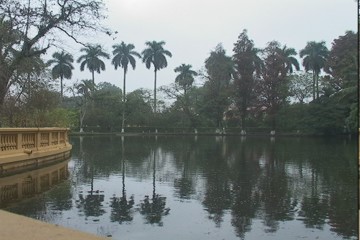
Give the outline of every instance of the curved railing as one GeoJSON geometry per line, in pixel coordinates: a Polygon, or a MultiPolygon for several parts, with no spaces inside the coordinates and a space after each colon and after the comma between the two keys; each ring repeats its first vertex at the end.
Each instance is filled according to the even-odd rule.
{"type": "Polygon", "coordinates": [[[10,172],[15,169],[27,169],[31,167],[47,164],[56,161],[62,160],[70,157],[70,152],[72,147],[68,140],[68,136],[69,128],[0,128],[0,175],[10,172]]]}

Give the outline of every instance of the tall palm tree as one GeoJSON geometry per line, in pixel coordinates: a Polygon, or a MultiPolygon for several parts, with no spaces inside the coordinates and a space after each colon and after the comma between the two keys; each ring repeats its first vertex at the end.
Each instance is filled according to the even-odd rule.
{"type": "Polygon", "coordinates": [[[308,42],[304,49],[303,48],[300,52],[300,57],[303,58],[303,66],[305,67],[305,71],[307,71],[311,70],[313,74],[313,99],[315,99],[315,88],[316,90],[316,98],[319,98],[319,90],[318,83],[319,75],[321,71],[322,68],[324,68],[326,60],[328,56],[329,52],[326,46],[324,41],[319,42],[311,41],[312,42],[308,42]]]}
{"type": "Polygon", "coordinates": [[[157,75],[157,71],[163,68],[167,67],[167,61],[166,56],[171,57],[172,57],[172,55],[170,51],[164,49],[163,46],[166,43],[163,41],[158,42],[154,41],[151,42],[149,41],[146,42],[147,47],[142,53],[143,57],[143,61],[149,70],[152,64],[154,67],[154,111],[156,114],[156,89],[157,75]]]}
{"type": "Polygon", "coordinates": [[[105,70],[105,63],[99,58],[104,58],[109,59],[109,55],[105,52],[103,50],[101,46],[102,45],[94,45],[88,44],[88,45],[80,50],[81,52],[85,52],[85,54],[81,55],[76,62],[81,63],[80,68],[81,71],[84,71],[85,67],[86,66],[92,74],[92,79],[93,83],[95,83],[94,79],[94,75],[95,71],[99,73],[102,71],[100,70],[105,70]]]}
{"type": "Polygon", "coordinates": [[[199,75],[195,71],[191,70],[192,66],[187,64],[182,64],[174,69],[174,71],[180,73],[176,76],[175,81],[175,82],[179,84],[183,89],[184,91],[184,95],[186,95],[186,91],[191,87],[194,81],[194,76],[195,76],[199,75]]]}
{"type": "Polygon", "coordinates": [[[52,69],[52,75],[53,79],[60,78],[61,93],[61,99],[63,99],[63,80],[64,78],[69,79],[71,79],[72,75],[72,71],[74,68],[72,64],[74,60],[72,55],[63,51],[59,52],[55,52],[52,56],[54,58],[46,62],[50,65],[54,64],[54,65],[52,69]]]}
{"type": "Polygon", "coordinates": [[[124,72],[123,79],[123,103],[124,105],[122,115],[122,132],[124,132],[125,116],[126,91],[126,75],[128,68],[128,66],[129,62],[131,66],[134,70],[136,66],[136,61],[134,57],[135,56],[141,58],[140,54],[133,50],[136,47],[132,44],[126,44],[122,41],[121,44],[113,45],[113,54],[114,56],[112,60],[112,64],[114,65],[115,69],[115,70],[119,67],[123,68],[124,72]]]}

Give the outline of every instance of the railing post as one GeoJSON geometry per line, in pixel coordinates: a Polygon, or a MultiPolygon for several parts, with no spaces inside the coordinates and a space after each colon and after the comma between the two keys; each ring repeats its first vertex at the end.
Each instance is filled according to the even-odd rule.
{"type": "Polygon", "coordinates": [[[60,130],[57,130],[57,145],[60,145],[60,130]]]}
{"type": "Polygon", "coordinates": [[[41,146],[40,143],[41,145],[41,135],[40,128],[38,128],[35,139],[35,145],[37,150],[39,150],[41,146]]]}
{"type": "Polygon", "coordinates": [[[52,138],[52,132],[50,131],[48,132],[49,136],[49,147],[53,146],[52,145],[52,141],[53,143],[52,138]]]}
{"type": "Polygon", "coordinates": [[[64,145],[67,146],[68,142],[68,131],[70,131],[66,128],[64,131],[64,141],[65,141],[64,145]]]}
{"type": "Polygon", "coordinates": [[[18,133],[17,136],[17,150],[21,150],[22,148],[22,133],[18,133]]]}

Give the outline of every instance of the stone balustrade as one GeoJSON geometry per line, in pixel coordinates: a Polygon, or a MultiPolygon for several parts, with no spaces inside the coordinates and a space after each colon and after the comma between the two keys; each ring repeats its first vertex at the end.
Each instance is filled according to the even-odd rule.
{"type": "Polygon", "coordinates": [[[24,152],[37,151],[60,147],[65,146],[69,144],[68,139],[68,133],[69,129],[65,128],[0,128],[0,155],[7,155],[19,152],[24,152]]]}
{"type": "Polygon", "coordinates": [[[70,157],[70,152],[72,147],[68,139],[68,128],[0,128],[0,176],[4,173],[12,172],[9,170],[27,169],[30,167],[37,167],[41,165],[48,164],[57,161],[63,160],[70,157]]]}

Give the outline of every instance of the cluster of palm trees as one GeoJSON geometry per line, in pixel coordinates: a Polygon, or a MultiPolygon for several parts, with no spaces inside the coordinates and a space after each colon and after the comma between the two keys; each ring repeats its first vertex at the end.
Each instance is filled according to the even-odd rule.
{"type": "MultiPolygon", "coordinates": [[[[142,59],[142,61],[149,70],[153,65],[154,71],[154,93],[153,111],[156,112],[156,107],[157,71],[167,67],[167,57],[172,57],[172,53],[164,48],[165,42],[149,41],[145,43],[146,47],[141,54],[134,50],[135,46],[131,44],[122,43],[113,45],[112,58],[111,63],[117,71],[119,67],[123,69],[123,103],[126,104],[126,75],[130,64],[134,70],[136,67],[136,58],[142,59]]],[[[319,90],[318,81],[321,70],[324,66],[329,52],[325,45],[325,42],[308,42],[305,48],[300,51],[300,57],[303,58],[303,65],[306,71],[312,71],[313,75],[313,99],[319,98],[319,90]]],[[[104,51],[101,45],[95,44],[96,45],[89,44],[79,50],[83,53],[77,60],[80,65],[80,70],[83,71],[87,68],[91,72],[92,78],[86,82],[89,85],[95,86],[95,72],[99,73],[105,70],[105,64],[103,59],[109,59],[110,55],[104,51]]],[[[52,72],[53,78],[60,78],[61,92],[61,100],[63,97],[63,82],[64,78],[69,79],[72,77],[73,64],[74,60],[71,54],[63,52],[56,52],[51,56],[54,58],[47,62],[49,65],[53,65],[52,72]]],[[[197,73],[191,69],[191,65],[183,64],[174,69],[178,74],[174,82],[183,89],[184,95],[191,87],[197,73]]],[[[294,49],[284,46],[282,51],[286,59],[287,71],[293,72],[292,65],[299,71],[299,65],[297,61],[293,56],[297,54],[294,49]]],[[[122,131],[124,131],[125,122],[125,108],[123,108],[122,117],[122,131]]]]}
{"type": "MultiPolygon", "coordinates": [[[[158,41],[148,41],[144,44],[148,47],[142,51],[141,55],[133,49],[136,47],[132,44],[127,44],[123,42],[113,45],[113,57],[111,63],[117,71],[118,67],[123,68],[123,102],[125,105],[126,99],[126,76],[129,64],[134,70],[136,67],[136,57],[142,60],[149,70],[153,65],[154,69],[154,112],[156,112],[156,95],[157,73],[159,70],[167,67],[167,57],[172,57],[171,51],[164,49],[165,41],[156,42],[158,41]]],[[[95,85],[95,72],[99,73],[105,70],[105,62],[101,59],[108,59],[110,58],[109,54],[104,51],[101,45],[95,44],[96,45],[89,44],[79,50],[84,53],[76,61],[80,64],[80,70],[84,71],[86,67],[92,73],[92,85],[95,85]]],[[[51,56],[54,58],[48,61],[48,65],[54,65],[52,69],[52,74],[53,78],[60,78],[61,94],[61,100],[63,97],[63,82],[64,78],[69,79],[72,77],[72,71],[74,68],[72,64],[74,60],[71,54],[61,51],[63,52],[56,52],[51,56]]],[[[123,110],[122,132],[124,128],[125,114],[125,107],[123,110]]]]}

